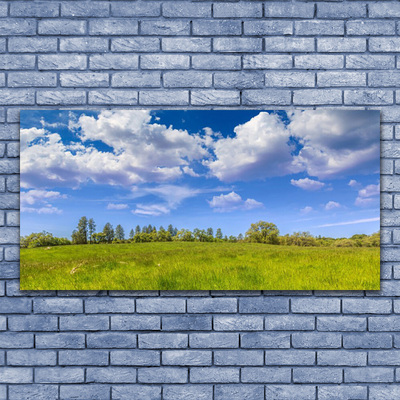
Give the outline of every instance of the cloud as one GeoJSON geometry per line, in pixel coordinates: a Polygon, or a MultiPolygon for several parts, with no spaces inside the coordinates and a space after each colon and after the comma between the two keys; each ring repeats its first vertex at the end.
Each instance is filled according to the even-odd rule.
{"type": "Polygon", "coordinates": [[[77,121],[73,121],[71,128],[75,135],[75,140],[71,142],[64,142],[59,134],[36,128],[21,130],[21,186],[27,188],[42,188],[58,186],[77,188],[82,184],[91,181],[95,183],[124,186],[141,183],[174,181],[182,176],[184,172],[181,168],[188,167],[191,161],[205,159],[210,155],[204,144],[204,138],[198,134],[191,134],[185,130],[174,129],[151,121],[150,111],[138,110],[121,110],[119,111],[102,111],[97,117],[82,115],[77,121]],[[95,143],[103,142],[102,151],[95,143]],[[104,150],[104,143],[110,150],[104,150]]]}
{"type": "Polygon", "coordinates": [[[325,210],[329,210],[328,211],[338,208],[342,207],[341,206],[338,202],[333,201],[329,201],[325,206],[325,210]]]}
{"type": "Polygon", "coordinates": [[[143,216],[159,216],[165,214],[169,214],[170,212],[170,208],[169,208],[164,204],[153,204],[149,205],[141,204],[137,204],[136,209],[132,211],[133,214],[143,216]]]}
{"type": "Polygon", "coordinates": [[[364,223],[379,221],[381,219],[378,217],[373,217],[375,218],[361,219],[357,220],[340,222],[336,223],[326,224],[318,226],[316,227],[328,227],[337,226],[350,225],[364,223]]]}
{"type": "Polygon", "coordinates": [[[20,204],[21,212],[35,213],[42,214],[59,214],[63,211],[49,203],[49,201],[62,199],[66,199],[67,195],[61,193],[56,191],[34,190],[29,191],[20,193],[20,204]]]}
{"type": "Polygon", "coordinates": [[[252,199],[243,200],[242,197],[233,191],[226,195],[222,194],[218,196],[213,196],[212,200],[210,201],[207,200],[211,208],[216,212],[229,212],[237,210],[249,210],[257,208],[263,207],[262,203],[252,199]]]}
{"type": "Polygon", "coordinates": [[[107,209],[110,210],[123,210],[128,208],[128,204],[120,204],[110,203],[107,205],[107,209]]]}
{"type": "Polygon", "coordinates": [[[354,187],[359,187],[360,185],[360,183],[353,179],[351,179],[348,184],[348,186],[352,187],[356,188],[354,187]]]}
{"type": "Polygon", "coordinates": [[[193,169],[187,166],[184,166],[182,169],[184,173],[190,176],[195,177],[199,177],[202,175],[197,174],[193,169]]]}
{"type": "Polygon", "coordinates": [[[293,159],[292,155],[293,147],[289,144],[290,134],[282,121],[278,115],[265,112],[261,112],[247,122],[234,128],[235,137],[230,137],[222,138],[213,142],[212,145],[215,157],[202,163],[210,168],[210,173],[222,181],[226,182],[243,181],[248,181],[256,179],[262,179],[273,176],[282,176],[297,171],[293,164],[293,159]]]}
{"type": "Polygon", "coordinates": [[[308,214],[313,211],[313,208],[311,206],[307,206],[303,208],[300,211],[301,214],[304,215],[308,214]]]}
{"type": "Polygon", "coordinates": [[[355,201],[355,205],[358,206],[368,206],[378,201],[380,193],[380,185],[378,184],[374,185],[374,183],[363,188],[358,191],[358,196],[355,201]]]}
{"type": "Polygon", "coordinates": [[[291,184],[302,189],[310,191],[315,191],[320,189],[325,186],[325,183],[314,180],[308,178],[304,178],[304,179],[295,180],[293,179],[291,180],[291,184]]]}
{"type": "Polygon", "coordinates": [[[329,110],[316,110],[296,111],[289,115],[290,123],[288,128],[292,136],[296,138],[302,146],[297,156],[294,157],[294,162],[297,167],[310,175],[321,179],[338,177],[350,173],[379,173],[380,142],[379,113],[372,111],[361,111],[329,110]]]}

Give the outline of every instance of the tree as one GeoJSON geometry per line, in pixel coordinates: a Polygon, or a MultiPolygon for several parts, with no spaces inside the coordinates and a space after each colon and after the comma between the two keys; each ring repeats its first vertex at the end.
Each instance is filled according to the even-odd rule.
{"type": "Polygon", "coordinates": [[[87,219],[84,215],[83,217],[81,217],[78,223],[77,229],[73,231],[72,236],[72,240],[74,244],[86,244],[87,242],[87,233],[88,223],[87,219]]]}
{"type": "Polygon", "coordinates": [[[110,223],[106,223],[103,229],[103,231],[104,237],[106,242],[111,243],[114,238],[114,230],[111,224],[110,223]]]}
{"type": "Polygon", "coordinates": [[[171,236],[175,236],[174,233],[174,229],[172,225],[173,224],[169,224],[169,225],[167,229],[167,230],[170,234],[171,236]]]}
{"type": "Polygon", "coordinates": [[[134,230],[132,228],[129,234],[129,238],[132,239],[134,238],[135,234],[134,230]]]}
{"type": "Polygon", "coordinates": [[[135,234],[137,235],[141,233],[141,229],[139,225],[137,225],[135,229],[135,234]]]}
{"type": "Polygon", "coordinates": [[[221,228],[218,228],[216,232],[215,238],[216,237],[217,239],[221,239],[222,241],[223,237],[223,236],[221,228]]]}
{"type": "Polygon", "coordinates": [[[211,227],[207,229],[207,235],[213,237],[214,233],[213,235],[213,227],[212,229],[211,227]]]}
{"type": "Polygon", "coordinates": [[[115,238],[119,240],[123,240],[125,239],[125,235],[123,227],[120,224],[116,226],[115,233],[115,238]]]}
{"type": "Polygon", "coordinates": [[[244,238],[242,233],[240,233],[237,238],[238,240],[239,241],[243,241],[244,238]]]}
{"type": "Polygon", "coordinates": [[[94,218],[90,218],[88,222],[88,226],[89,242],[92,243],[92,237],[95,232],[96,228],[96,225],[93,219],[94,218]]]}
{"type": "Polygon", "coordinates": [[[279,244],[279,231],[276,225],[272,223],[264,221],[258,221],[260,222],[251,225],[250,229],[246,232],[246,236],[251,242],[273,244],[279,244]]]}

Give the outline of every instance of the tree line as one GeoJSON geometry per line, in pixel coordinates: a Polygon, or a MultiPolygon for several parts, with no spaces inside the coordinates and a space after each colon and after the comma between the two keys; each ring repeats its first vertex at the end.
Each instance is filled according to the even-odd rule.
{"type": "Polygon", "coordinates": [[[380,231],[371,235],[361,234],[354,235],[350,238],[337,238],[314,236],[307,232],[297,232],[281,236],[277,227],[274,223],[263,221],[251,224],[245,235],[232,236],[223,235],[221,228],[216,229],[215,235],[213,228],[203,229],[196,228],[192,231],[187,229],[178,229],[171,224],[165,229],[162,225],[158,228],[150,224],[142,227],[138,225],[130,230],[128,239],[123,228],[119,223],[115,228],[108,221],[100,232],[96,232],[96,225],[93,218],[87,219],[84,215],[79,221],[71,236],[71,240],[64,238],[58,238],[47,232],[33,233],[27,236],[21,236],[21,247],[29,248],[47,246],[79,244],[124,243],[164,242],[175,241],[200,242],[239,242],[262,243],[276,245],[311,247],[380,247],[380,231]]]}

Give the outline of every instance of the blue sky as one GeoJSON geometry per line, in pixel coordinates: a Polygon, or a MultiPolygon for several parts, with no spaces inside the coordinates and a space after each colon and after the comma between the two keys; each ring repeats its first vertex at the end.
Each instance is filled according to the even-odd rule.
{"type": "Polygon", "coordinates": [[[379,111],[342,111],[325,109],[288,112],[227,110],[199,111],[161,111],[141,110],[87,111],[31,110],[21,111],[21,235],[47,230],[57,236],[69,237],[81,216],[93,217],[100,232],[106,222],[123,225],[126,235],[138,224],[168,227],[170,223],[179,228],[220,228],[228,236],[246,232],[251,223],[263,220],[276,223],[282,234],[308,230],[315,235],[347,237],[357,233],[372,233],[379,230],[379,111]]]}

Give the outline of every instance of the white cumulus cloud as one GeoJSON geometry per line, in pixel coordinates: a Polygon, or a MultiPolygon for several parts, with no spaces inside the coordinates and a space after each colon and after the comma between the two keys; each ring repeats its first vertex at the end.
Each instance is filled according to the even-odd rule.
{"type": "Polygon", "coordinates": [[[327,211],[333,210],[337,208],[340,208],[341,207],[340,203],[333,201],[329,201],[325,206],[325,210],[329,210],[327,211]]]}
{"type": "Polygon", "coordinates": [[[303,178],[305,179],[301,179],[297,180],[291,179],[291,183],[292,185],[300,188],[305,190],[312,191],[318,190],[325,186],[325,183],[314,180],[307,178],[303,178]]]}
{"type": "Polygon", "coordinates": [[[128,204],[116,203],[110,203],[107,205],[107,209],[110,210],[123,210],[128,208],[129,207],[128,204]]]}
{"type": "Polygon", "coordinates": [[[222,194],[218,196],[213,196],[212,200],[209,201],[207,200],[210,206],[214,211],[219,212],[229,212],[237,210],[249,210],[263,207],[263,204],[253,199],[248,198],[247,200],[242,199],[240,195],[233,191],[226,195],[222,194]]]}
{"type": "Polygon", "coordinates": [[[308,214],[313,211],[313,208],[311,206],[307,206],[303,208],[300,211],[301,214],[304,215],[308,214]]]}
{"type": "Polygon", "coordinates": [[[63,211],[59,209],[51,204],[49,202],[53,200],[66,199],[67,195],[61,193],[56,191],[34,190],[36,189],[20,193],[20,204],[21,212],[35,213],[42,214],[59,214],[63,211]]]}
{"type": "Polygon", "coordinates": [[[355,201],[355,205],[358,206],[367,206],[375,203],[378,201],[380,193],[380,185],[378,184],[374,185],[374,183],[363,188],[358,191],[358,196],[355,201]]]}

